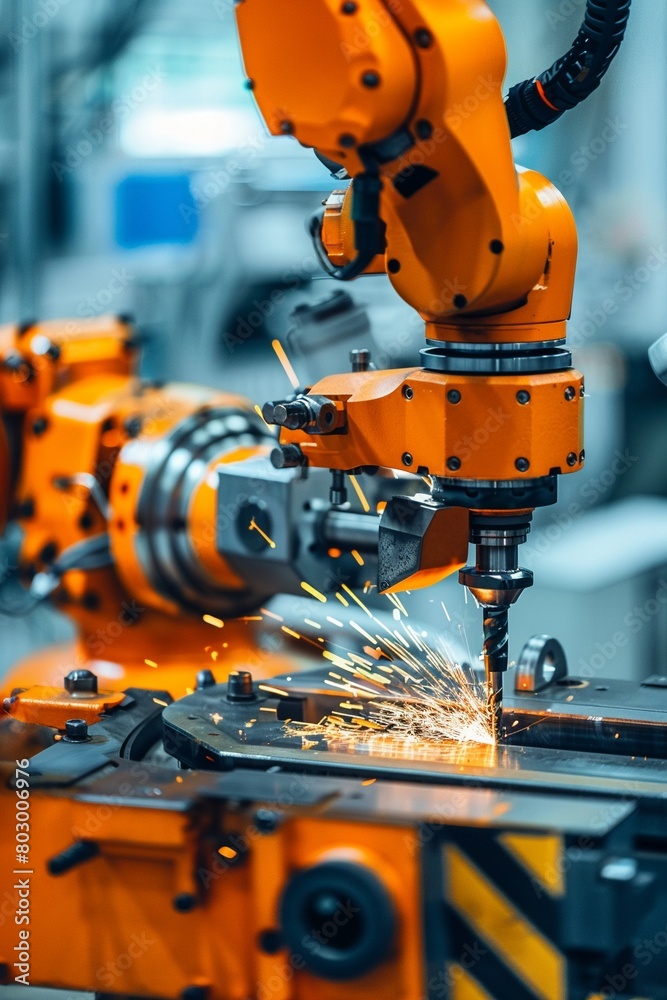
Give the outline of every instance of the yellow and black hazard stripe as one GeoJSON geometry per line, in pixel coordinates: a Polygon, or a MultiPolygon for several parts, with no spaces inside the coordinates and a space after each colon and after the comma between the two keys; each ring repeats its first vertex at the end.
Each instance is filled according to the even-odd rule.
{"type": "Polygon", "coordinates": [[[446,836],[424,854],[424,885],[426,913],[429,997],[433,1000],[568,1000],[568,960],[558,946],[563,894],[563,838],[550,834],[500,833],[486,829],[448,829],[446,836]]]}

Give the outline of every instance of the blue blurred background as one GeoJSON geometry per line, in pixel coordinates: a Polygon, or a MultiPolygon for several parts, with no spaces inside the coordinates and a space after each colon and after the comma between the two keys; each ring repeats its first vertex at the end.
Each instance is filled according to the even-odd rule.
{"type": "MultiPolygon", "coordinates": [[[[199,381],[240,390],[259,403],[290,388],[270,346],[273,338],[282,339],[303,382],[346,366],[350,346],[370,346],[380,367],[414,364],[422,341],[421,324],[382,278],[365,278],[343,288],[321,276],[303,222],[335,183],[320,163],[291,138],[269,139],[244,82],[229,0],[1,0],[0,229],[1,321],[113,312],[133,314],[144,339],[143,371],[148,376],[199,381]]],[[[667,329],[667,4],[636,2],[625,44],[600,92],[547,131],[516,141],[516,159],[551,176],[571,202],[582,242],[570,337],[587,378],[587,470],[563,484],[560,507],[540,513],[523,560],[536,572],[536,587],[522,598],[513,615],[514,654],[533,632],[554,632],[566,645],[574,672],[606,652],[603,673],[629,677],[667,671],[667,604],[658,599],[667,575],[667,393],[649,372],[647,346],[667,329]],[[636,628],[637,610],[660,607],[636,628]],[[628,633],[628,645],[611,642],[619,628],[628,633]]],[[[581,22],[584,0],[492,0],[509,42],[509,84],[541,71],[569,46],[581,22]]],[[[33,619],[0,623],[3,663],[68,632],[56,613],[42,610],[33,619]]],[[[455,582],[413,604],[442,625],[441,598],[461,621],[479,627],[455,582]]]]}

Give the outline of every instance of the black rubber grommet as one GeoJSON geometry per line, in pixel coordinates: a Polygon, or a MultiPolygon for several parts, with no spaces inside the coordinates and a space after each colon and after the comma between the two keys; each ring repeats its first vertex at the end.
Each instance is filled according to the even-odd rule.
{"type": "Polygon", "coordinates": [[[283,937],[292,954],[300,957],[309,972],[324,979],[336,981],[356,979],[372,971],[383,962],[391,950],[397,927],[395,907],[389,892],[373,872],[357,864],[345,862],[327,862],[297,872],[285,887],[280,905],[280,918],[283,937]]]}

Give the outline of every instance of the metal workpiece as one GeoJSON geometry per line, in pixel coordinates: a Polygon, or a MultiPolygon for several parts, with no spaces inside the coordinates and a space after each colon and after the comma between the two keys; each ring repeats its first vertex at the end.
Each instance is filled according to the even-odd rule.
{"type": "Polygon", "coordinates": [[[375,575],[379,518],[373,514],[363,514],[343,509],[332,510],[329,501],[330,474],[326,469],[277,469],[264,457],[221,465],[218,470],[216,549],[241,579],[260,581],[266,593],[304,594],[302,583],[315,583],[318,589],[326,592],[339,586],[341,580],[353,588],[375,575]],[[362,564],[352,556],[352,549],[364,554],[362,564]],[[337,549],[335,557],[328,553],[337,549]]]}

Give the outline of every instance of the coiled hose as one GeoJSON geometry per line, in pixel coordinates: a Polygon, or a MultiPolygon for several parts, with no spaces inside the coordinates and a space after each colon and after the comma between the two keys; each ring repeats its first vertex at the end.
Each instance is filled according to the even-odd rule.
{"type": "Polygon", "coordinates": [[[584,21],[570,50],[546,71],[536,78],[515,85],[510,91],[505,103],[512,138],[545,128],[584,100],[597,89],[621,46],[628,22],[632,0],[587,0],[584,21]]]}

